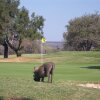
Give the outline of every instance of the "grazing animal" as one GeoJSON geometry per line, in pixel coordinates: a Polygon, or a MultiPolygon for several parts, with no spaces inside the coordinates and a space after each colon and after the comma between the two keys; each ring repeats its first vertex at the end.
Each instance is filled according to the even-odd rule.
{"type": "Polygon", "coordinates": [[[56,65],[52,62],[47,62],[43,64],[39,67],[38,68],[34,68],[34,74],[33,78],[34,76],[34,81],[39,81],[37,82],[41,81],[44,82],[44,77],[48,77],[48,82],[51,82],[52,84],[52,77],[55,66],[56,65]]]}

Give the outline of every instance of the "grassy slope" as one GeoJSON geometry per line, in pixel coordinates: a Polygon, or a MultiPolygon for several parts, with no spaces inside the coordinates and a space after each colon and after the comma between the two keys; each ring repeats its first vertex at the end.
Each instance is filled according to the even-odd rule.
{"type": "Polygon", "coordinates": [[[71,80],[74,81],[72,80],[76,81],[74,80],[81,81],[91,81],[91,82],[93,81],[100,82],[100,74],[99,76],[100,72],[100,52],[58,52],[58,53],[46,55],[45,57],[47,61],[54,61],[56,64],[57,68],[55,78],[56,76],[56,80],[71,80]]]}
{"type": "MultiPolygon", "coordinates": [[[[97,98],[100,98],[100,90],[98,89],[92,89],[88,88],[78,87],[77,84],[82,83],[89,82],[93,82],[97,83],[98,81],[100,84],[100,52],[57,52],[59,53],[45,55],[44,57],[44,61],[52,61],[56,63],[56,67],[54,77],[54,81],[52,84],[44,83],[40,83],[42,82],[37,83],[32,80],[32,70],[34,66],[39,65],[39,64],[35,62],[36,63],[0,63],[0,98],[5,97],[13,96],[22,97],[27,97],[32,99],[33,100],[100,100],[97,98]],[[90,66],[96,66],[96,68],[94,67],[91,68],[93,69],[88,68],[86,68],[90,66]]],[[[26,57],[31,57],[28,55],[23,55],[26,57]]]]}

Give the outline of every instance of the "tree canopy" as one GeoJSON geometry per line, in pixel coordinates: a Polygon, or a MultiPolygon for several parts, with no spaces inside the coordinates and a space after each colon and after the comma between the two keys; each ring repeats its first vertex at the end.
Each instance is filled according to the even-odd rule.
{"type": "Polygon", "coordinates": [[[20,0],[0,0],[0,44],[4,46],[4,58],[7,58],[8,56],[8,46],[15,51],[16,55],[19,56],[19,52],[23,47],[21,45],[24,38],[30,38],[32,40],[36,39],[40,39],[43,35],[43,31],[44,21],[45,21],[43,17],[36,15],[33,11],[31,18],[29,16],[29,12],[25,7],[19,8],[20,0]]]}
{"type": "Polygon", "coordinates": [[[64,39],[67,44],[65,47],[69,45],[70,46],[72,46],[74,50],[85,50],[87,51],[91,49],[91,47],[95,47],[100,45],[100,37],[99,39],[100,35],[100,14],[96,13],[92,14],[85,15],[71,20],[70,20],[68,25],[66,25],[67,30],[64,34],[64,39]]]}

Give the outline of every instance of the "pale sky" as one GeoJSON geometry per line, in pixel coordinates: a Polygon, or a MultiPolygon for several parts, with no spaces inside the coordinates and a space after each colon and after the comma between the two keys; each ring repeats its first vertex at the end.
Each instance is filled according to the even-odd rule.
{"type": "Polygon", "coordinates": [[[70,20],[76,17],[79,17],[86,14],[96,13],[94,12],[99,11],[100,13],[100,0],[20,0],[20,5],[21,7],[24,6],[29,10],[30,16],[33,11],[34,13],[35,11],[36,15],[41,15],[46,19],[44,27],[44,36],[45,36],[47,41],[63,41],[63,34],[66,30],[65,25],[67,25],[69,21],[70,20]]]}

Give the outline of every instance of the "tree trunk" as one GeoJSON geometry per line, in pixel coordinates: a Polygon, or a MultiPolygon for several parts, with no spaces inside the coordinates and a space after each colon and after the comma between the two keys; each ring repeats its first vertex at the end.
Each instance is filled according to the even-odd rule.
{"type": "Polygon", "coordinates": [[[15,51],[17,57],[21,57],[21,53],[17,51],[15,51]]]}
{"type": "Polygon", "coordinates": [[[5,41],[4,46],[4,58],[8,58],[8,45],[5,41]]]}
{"type": "Polygon", "coordinates": [[[15,43],[14,45],[9,42],[9,40],[7,40],[7,42],[10,48],[15,52],[17,57],[20,57],[21,55],[21,54],[20,50],[24,48],[21,46],[22,41],[20,40],[19,39],[19,43],[17,47],[15,43]]]}

